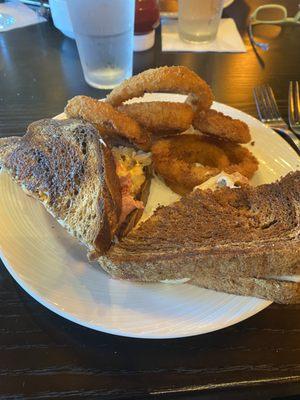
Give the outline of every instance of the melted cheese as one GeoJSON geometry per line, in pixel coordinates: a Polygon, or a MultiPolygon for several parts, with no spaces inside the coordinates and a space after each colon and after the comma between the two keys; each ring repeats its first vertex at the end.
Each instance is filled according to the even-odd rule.
{"type": "Polygon", "coordinates": [[[136,152],[134,149],[123,147],[114,147],[112,150],[116,164],[116,172],[119,178],[127,178],[128,187],[130,194],[134,197],[138,194],[143,183],[145,182],[144,167],[151,164],[151,155],[148,153],[144,153],[140,151],[136,152]]]}

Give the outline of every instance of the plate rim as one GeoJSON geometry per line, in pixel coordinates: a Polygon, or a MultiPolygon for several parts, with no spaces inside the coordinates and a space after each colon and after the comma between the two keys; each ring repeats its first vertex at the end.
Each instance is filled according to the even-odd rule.
{"type": "Polygon", "coordinates": [[[55,307],[52,303],[39,296],[35,291],[18,276],[10,265],[6,258],[5,258],[1,249],[0,250],[0,257],[6,269],[12,277],[25,292],[41,305],[57,315],[71,322],[84,327],[101,333],[110,334],[117,336],[136,339],[162,340],[186,338],[215,332],[234,325],[254,316],[268,307],[273,303],[267,300],[261,299],[261,303],[259,303],[255,312],[249,311],[244,314],[242,318],[236,318],[234,322],[230,321],[213,330],[206,330],[199,332],[178,335],[174,334],[160,335],[138,334],[128,331],[126,332],[119,329],[109,329],[95,325],[81,320],[75,317],[70,313],[62,311],[59,307],[55,307]]]}

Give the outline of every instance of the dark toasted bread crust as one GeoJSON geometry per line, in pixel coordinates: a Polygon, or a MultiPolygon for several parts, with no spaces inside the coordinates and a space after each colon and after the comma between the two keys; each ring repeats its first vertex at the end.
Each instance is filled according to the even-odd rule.
{"type": "MultiPolygon", "coordinates": [[[[99,234],[96,240],[99,248],[103,241],[104,237],[110,238],[110,243],[105,246],[105,251],[109,247],[114,236],[119,226],[119,219],[121,214],[122,200],[120,182],[118,177],[116,173],[116,167],[114,158],[110,149],[106,146],[101,145],[102,147],[103,162],[100,163],[100,167],[102,171],[98,171],[104,178],[104,187],[108,190],[104,190],[103,193],[105,208],[105,214],[107,218],[109,226],[109,234],[99,234]]],[[[99,199],[100,204],[101,199],[99,199]]]]}
{"type": "Polygon", "coordinates": [[[22,138],[18,136],[13,136],[9,137],[6,137],[0,138],[0,170],[1,168],[5,158],[17,147],[22,138]]]}
{"type": "Polygon", "coordinates": [[[300,303],[300,287],[299,283],[290,281],[283,281],[275,279],[259,279],[250,277],[230,276],[222,276],[214,274],[205,274],[190,283],[205,288],[228,293],[239,295],[257,297],[284,304],[295,304],[300,303]]]}

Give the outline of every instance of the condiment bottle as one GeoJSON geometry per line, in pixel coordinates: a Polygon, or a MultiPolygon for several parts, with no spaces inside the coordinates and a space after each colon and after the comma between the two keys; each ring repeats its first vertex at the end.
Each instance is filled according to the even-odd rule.
{"type": "Polygon", "coordinates": [[[143,51],[149,49],[154,46],[155,38],[155,29],[159,24],[159,8],[157,0],[136,0],[135,11],[135,16],[134,39],[134,51],[143,51]]]}

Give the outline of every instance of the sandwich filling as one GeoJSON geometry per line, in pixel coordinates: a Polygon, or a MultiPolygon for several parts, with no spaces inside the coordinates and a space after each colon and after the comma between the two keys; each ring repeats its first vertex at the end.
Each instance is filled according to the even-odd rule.
{"type": "Polygon", "coordinates": [[[120,219],[120,223],[124,222],[127,216],[135,209],[144,209],[144,205],[142,201],[138,200],[137,197],[140,194],[142,186],[146,179],[145,172],[145,168],[151,164],[151,154],[141,151],[137,151],[132,148],[122,147],[113,147],[112,150],[116,166],[116,172],[120,181],[122,200],[122,206],[120,219]]]}

